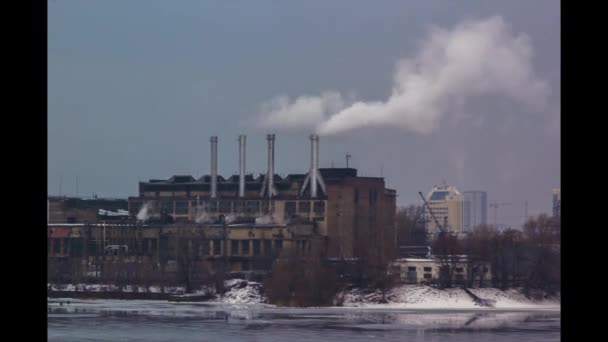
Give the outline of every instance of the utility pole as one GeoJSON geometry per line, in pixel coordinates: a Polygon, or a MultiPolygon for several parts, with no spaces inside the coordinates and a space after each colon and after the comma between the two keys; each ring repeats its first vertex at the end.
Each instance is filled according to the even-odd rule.
{"type": "Polygon", "coordinates": [[[347,153],[346,156],[346,167],[349,168],[349,159],[353,156],[347,153]]]}

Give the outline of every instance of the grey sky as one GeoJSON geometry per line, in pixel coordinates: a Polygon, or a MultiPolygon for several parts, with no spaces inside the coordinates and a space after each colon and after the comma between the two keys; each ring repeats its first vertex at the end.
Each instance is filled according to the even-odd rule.
{"type": "MultiPolygon", "coordinates": [[[[58,0],[49,2],[48,57],[49,193],[58,194],[61,177],[63,194],[76,194],[76,176],[80,195],[123,197],[137,194],[137,181],[152,178],[166,178],[174,174],[193,174],[196,178],[209,171],[209,135],[219,135],[219,173],[226,175],[237,173],[237,134],[248,134],[248,172],[259,173],[265,170],[265,131],[254,126],[261,104],[278,95],[317,95],[329,88],[367,100],[384,100],[390,91],[395,64],[399,59],[411,56],[433,25],[450,28],[464,20],[500,15],[515,33],[525,32],[532,39],[534,72],[551,87],[550,103],[542,113],[530,113],[501,98],[484,97],[467,106],[466,111],[481,115],[482,120],[441,121],[438,130],[426,136],[389,128],[372,128],[321,138],[321,166],[344,166],[346,151],[353,155],[352,164],[363,175],[380,175],[381,169],[388,186],[398,190],[398,204],[417,203],[417,194],[445,180],[463,190],[487,190],[489,200],[511,201],[513,205],[499,209],[498,223],[515,224],[523,222],[524,200],[529,200],[529,213],[551,212],[551,188],[560,184],[560,10],[558,1],[247,1],[76,1],[58,0]]],[[[309,160],[308,131],[276,131],[276,167],[278,173],[306,172],[309,160]]]]}

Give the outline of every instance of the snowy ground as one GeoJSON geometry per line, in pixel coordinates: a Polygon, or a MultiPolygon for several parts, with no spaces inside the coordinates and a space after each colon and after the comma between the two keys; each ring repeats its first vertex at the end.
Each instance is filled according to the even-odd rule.
{"type": "MultiPolygon", "coordinates": [[[[439,290],[430,286],[401,285],[393,288],[386,293],[386,303],[382,303],[382,295],[380,291],[372,291],[360,289],[353,289],[345,291],[336,296],[342,300],[342,307],[350,307],[388,309],[447,309],[458,310],[481,309],[503,309],[507,310],[518,309],[526,310],[531,309],[560,310],[560,298],[550,298],[536,301],[526,298],[522,292],[514,289],[504,291],[493,288],[475,288],[470,290],[473,294],[491,303],[492,307],[483,307],[476,303],[463,289],[457,288],[439,290]]],[[[165,292],[170,294],[179,295],[186,301],[188,296],[197,296],[210,294],[214,297],[208,302],[219,304],[262,304],[267,302],[263,292],[262,284],[241,279],[232,279],[225,282],[226,292],[222,295],[214,294],[213,288],[208,287],[200,289],[191,294],[184,294],[184,287],[165,287],[165,292]]],[[[78,284],[78,290],[95,292],[106,291],[120,291],[119,287],[112,285],[102,285],[78,284]]],[[[145,292],[160,293],[160,287],[154,286],[145,288],[141,286],[137,287],[125,286],[123,292],[145,292]]],[[[76,291],[76,285],[49,285],[54,291],[76,291]]]]}
{"type": "MultiPolygon", "coordinates": [[[[429,309],[479,309],[484,308],[476,303],[464,290],[457,288],[446,289],[440,290],[429,286],[401,285],[388,291],[385,296],[387,303],[382,303],[382,295],[380,291],[366,291],[359,289],[353,289],[340,294],[344,298],[343,307],[386,308],[429,309]]],[[[558,298],[535,301],[528,299],[519,291],[514,289],[505,291],[493,288],[485,288],[481,289],[471,289],[471,292],[482,299],[489,300],[493,305],[492,309],[560,309],[560,303],[558,298]]]]}
{"type": "MultiPolygon", "coordinates": [[[[262,284],[257,282],[248,281],[243,279],[232,279],[225,282],[226,292],[222,295],[215,294],[215,298],[209,301],[215,303],[238,304],[253,304],[264,303],[266,300],[262,293],[262,284]]],[[[62,291],[73,292],[77,290],[84,292],[110,292],[121,291],[119,286],[108,284],[47,284],[52,291],[62,291]]],[[[165,287],[165,293],[182,296],[182,298],[193,297],[216,293],[212,287],[204,287],[190,294],[185,294],[185,287],[165,287]]],[[[141,286],[123,286],[122,292],[160,293],[162,289],[158,286],[151,286],[147,287],[141,286]]]]}

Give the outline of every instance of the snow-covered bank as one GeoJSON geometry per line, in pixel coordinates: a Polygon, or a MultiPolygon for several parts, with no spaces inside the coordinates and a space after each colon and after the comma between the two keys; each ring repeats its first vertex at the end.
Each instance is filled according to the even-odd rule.
{"type": "MultiPolygon", "coordinates": [[[[206,286],[186,295],[184,287],[176,286],[165,286],[164,293],[171,295],[170,300],[186,302],[191,298],[194,301],[201,297],[208,297],[206,301],[214,303],[239,304],[252,304],[265,303],[266,299],[263,294],[263,288],[261,283],[239,279],[226,280],[224,284],[226,292],[222,295],[215,293],[215,288],[206,286]]],[[[160,294],[163,290],[160,286],[127,286],[121,287],[110,284],[48,284],[48,290],[53,291],[67,293],[73,292],[90,293],[145,293],[160,294]]]]}
{"type": "MultiPolygon", "coordinates": [[[[520,290],[512,289],[504,291],[493,288],[477,288],[469,289],[471,293],[489,303],[488,307],[479,304],[461,288],[437,289],[429,286],[399,285],[388,291],[385,296],[386,302],[382,302],[382,295],[379,290],[351,289],[338,294],[335,303],[341,303],[341,307],[391,309],[418,309],[463,310],[480,309],[529,310],[533,309],[554,310],[560,310],[560,296],[535,301],[526,297],[520,290]]],[[[222,295],[216,294],[213,288],[209,287],[202,288],[190,294],[185,294],[184,287],[165,287],[165,293],[171,294],[170,300],[185,302],[192,301],[199,301],[203,297],[206,302],[220,304],[262,304],[267,303],[262,284],[241,279],[232,279],[225,282],[226,292],[222,295]]],[[[49,285],[50,290],[70,292],[77,291],[94,292],[109,292],[120,291],[119,287],[112,285],[92,285],[78,284],[78,286],[72,285],[49,285]]],[[[127,286],[122,289],[123,293],[138,292],[158,293],[162,290],[157,286],[146,287],[127,286]]]]}
{"type": "MultiPolygon", "coordinates": [[[[425,309],[478,309],[487,308],[477,304],[462,288],[438,289],[429,286],[401,285],[387,291],[385,298],[387,303],[382,303],[382,295],[380,291],[368,291],[360,289],[352,289],[337,295],[344,299],[342,306],[349,307],[382,308],[425,309]]],[[[480,289],[470,289],[471,292],[482,299],[487,300],[493,305],[488,308],[499,309],[560,309],[560,298],[549,298],[538,301],[528,299],[521,291],[514,289],[504,291],[493,288],[482,288],[480,289]]]]}

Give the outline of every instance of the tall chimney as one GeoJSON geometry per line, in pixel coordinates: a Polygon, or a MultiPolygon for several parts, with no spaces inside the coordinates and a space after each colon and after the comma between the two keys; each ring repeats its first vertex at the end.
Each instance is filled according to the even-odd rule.
{"type": "Polygon", "coordinates": [[[239,197],[241,198],[245,197],[245,176],[246,168],[245,164],[246,160],[246,135],[240,135],[239,138],[239,197]]]}
{"type": "Polygon", "coordinates": [[[317,195],[317,181],[318,159],[318,136],[312,134],[310,135],[311,147],[311,167],[310,172],[311,197],[316,199],[317,195]]]}
{"type": "Polygon", "coordinates": [[[300,195],[302,195],[306,189],[307,186],[310,185],[310,190],[311,198],[317,198],[317,183],[325,193],[326,189],[325,184],[323,179],[319,171],[319,164],[318,159],[319,151],[319,147],[318,143],[319,139],[318,135],[314,134],[310,134],[311,148],[311,156],[310,169],[308,174],[305,179],[301,190],[300,195]]]}
{"type": "Polygon", "coordinates": [[[211,181],[210,198],[216,198],[217,194],[217,144],[218,140],[217,136],[212,136],[210,140],[211,144],[211,181]]]}
{"type": "Polygon", "coordinates": [[[273,183],[274,177],[274,148],[275,134],[268,134],[267,137],[268,144],[267,153],[268,153],[267,160],[267,171],[262,188],[260,195],[263,197],[266,193],[270,198],[277,193],[273,183]]]}

